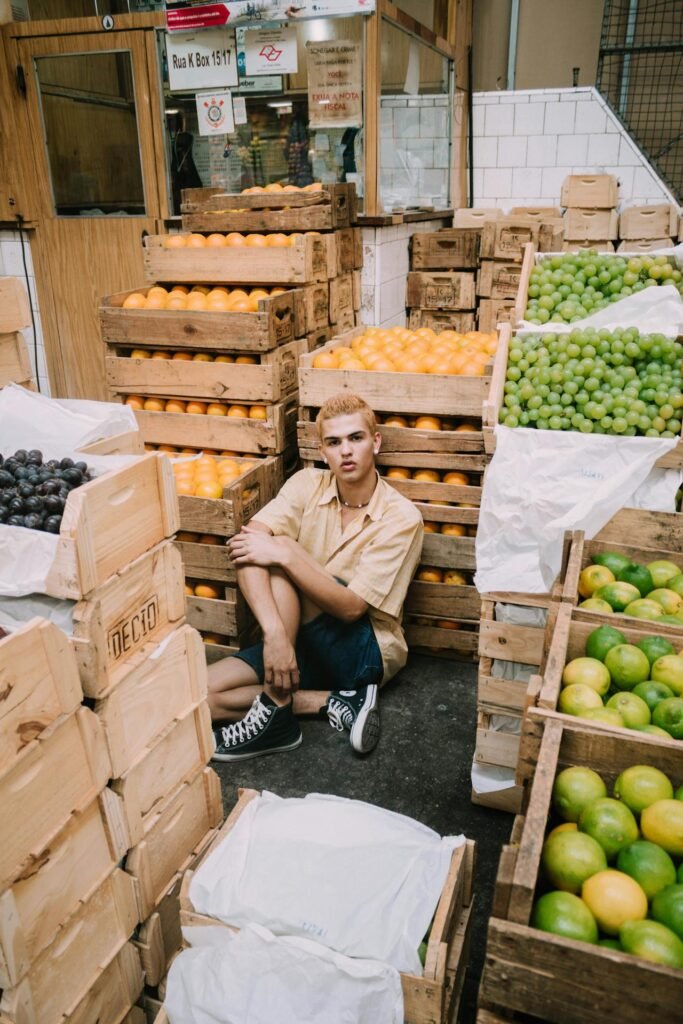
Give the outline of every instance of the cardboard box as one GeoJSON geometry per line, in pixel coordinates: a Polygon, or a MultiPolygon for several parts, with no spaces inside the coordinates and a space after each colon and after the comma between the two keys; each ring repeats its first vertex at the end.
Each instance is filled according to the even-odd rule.
{"type": "Polygon", "coordinates": [[[637,240],[659,240],[667,237],[675,237],[678,229],[678,211],[676,207],[670,204],[658,204],[628,207],[621,212],[619,220],[619,235],[620,239],[637,240]]]}
{"type": "Polygon", "coordinates": [[[598,240],[615,240],[618,236],[618,216],[616,210],[571,208],[565,212],[563,220],[564,224],[565,239],[569,241],[598,240]]]}

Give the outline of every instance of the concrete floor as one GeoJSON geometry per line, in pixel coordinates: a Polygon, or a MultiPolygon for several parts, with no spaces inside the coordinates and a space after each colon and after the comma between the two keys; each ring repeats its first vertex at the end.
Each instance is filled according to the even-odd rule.
{"type": "Polygon", "coordinates": [[[469,972],[459,1019],[462,1024],[474,1024],[476,1013],[477,990],[483,964],[487,923],[501,845],[509,839],[512,816],[473,805],[470,800],[470,771],[475,735],[476,709],[476,666],[468,664],[412,654],[407,665],[381,695],[382,734],[378,748],[366,759],[355,757],[348,743],[348,733],[338,734],[324,721],[302,719],[304,742],[297,751],[248,761],[238,766],[213,763],[221,778],[226,811],[235,803],[237,787],[267,789],[281,796],[302,796],[309,792],[325,792],[364,800],[410,816],[444,834],[463,834],[477,841],[477,860],[474,886],[475,907],[469,972]]]}

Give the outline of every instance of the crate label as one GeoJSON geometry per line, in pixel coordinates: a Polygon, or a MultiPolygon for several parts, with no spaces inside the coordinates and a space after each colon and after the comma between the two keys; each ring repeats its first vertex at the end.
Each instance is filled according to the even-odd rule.
{"type": "Polygon", "coordinates": [[[159,620],[159,606],[158,595],[154,594],[143,602],[135,611],[120,621],[110,629],[107,638],[109,654],[112,660],[117,660],[128,654],[148,638],[157,627],[159,620]]]}
{"type": "Polygon", "coordinates": [[[258,484],[248,492],[249,496],[247,500],[243,500],[243,504],[242,508],[243,512],[243,522],[254,516],[261,506],[260,501],[260,488],[258,484]]]}
{"type": "Polygon", "coordinates": [[[279,384],[281,391],[285,391],[289,390],[295,386],[297,382],[297,369],[296,360],[291,359],[284,362],[280,367],[279,384]]]}
{"type": "Polygon", "coordinates": [[[459,302],[460,296],[460,285],[453,282],[446,282],[442,283],[437,283],[427,284],[424,289],[424,305],[438,308],[459,302]]]}

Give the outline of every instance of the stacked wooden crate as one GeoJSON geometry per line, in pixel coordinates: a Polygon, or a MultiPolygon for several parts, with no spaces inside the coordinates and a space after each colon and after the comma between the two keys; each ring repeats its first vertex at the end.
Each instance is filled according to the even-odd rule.
{"type": "Polygon", "coordinates": [[[616,252],[641,253],[673,246],[679,230],[679,214],[677,208],[669,203],[645,206],[634,206],[623,209],[619,217],[619,237],[621,241],[616,252]]]}
{"type": "Polygon", "coordinates": [[[449,329],[464,332],[476,329],[475,271],[478,265],[482,226],[475,224],[469,227],[458,227],[414,234],[411,239],[410,256],[411,269],[407,279],[406,302],[408,313],[408,326],[416,330],[422,327],[431,328],[437,332],[449,329]]]}
{"type": "Polygon", "coordinates": [[[28,351],[21,330],[31,325],[31,317],[28,297],[23,283],[16,278],[0,278],[0,389],[10,383],[16,383],[31,389],[35,388],[28,351]]]}
{"type": "Polygon", "coordinates": [[[376,465],[391,485],[416,503],[426,524],[421,563],[406,600],[404,626],[410,648],[470,658],[476,653],[480,602],[472,579],[475,568],[475,542],[483,475],[486,462],[481,425],[482,409],[489,390],[489,374],[473,377],[448,374],[403,373],[319,368],[313,363],[326,353],[350,345],[363,331],[362,327],[332,339],[324,348],[301,358],[299,372],[300,416],[298,426],[299,449],[304,465],[315,465],[320,458],[315,420],[319,407],[328,398],[346,389],[363,397],[377,414],[382,442],[376,465]]]}
{"type": "Polygon", "coordinates": [[[559,209],[550,207],[537,209],[525,208],[516,208],[508,215],[486,220],[482,229],[479,270],[477,276],[478,328],[483,331],[493,331],[500,322],[515,323],[520,314],[517,304],[518,289],[523,270],[523,259],[526,246],[531,242],[539,252],[560,251],[563,235],[562,222],[559,209]]]}
{"type": "MultiPolygon", "coordinates": [[[[78,700],[87,703],[75,713],[91,759],[102,765],[100,802],[106,812],[113,864],[123,867],[108,884],[126,910],[126,927],[141,955],[148,982],[164,973],[167,962],[180,945],[177,896],[179,877],[223,817],[219,781],[206,765],[213,751],[204,650],[199,634],[184,622],[184,580],[181,558],[171,539],[178,529],[178,504],[170,465],[163,455],[149,454],[122,468],[107,472],[69,494],[56,558],[45,588],[50,597],[65,599],[49,612],[69,624],[70,653],[80,680],[78,700]]],[[[117,1024],[125,1017],[118,1007],[128,990],[120,979],[136,979],[137,988],[127,1006],[133,1005],[142,985],[139,957],[135,974],[127,949],[102,983],[105,1001],[100,1021],[117,1024]]],[[[49,769],[52,786],[45,799],[65,787],[68,796],[72,775],[84,773],[61,749],[49,769]]],[[[121,935],[97,907],[82,940],[93,945],[99,964],[104,965],[97,920],[106,933],[121,935]]],[[[73,886],[72,841],[68,833],[63,857],[47,862],[58,867],[53,877],[73,886]]],[[[64,1018],[24,1014],[24,995],[10,1007],[17,1024],[64,1018]]],[[[95,857],[91,870],[105,870],[107,846],[101,844],[78,855],[95,857]]],[[[2,600],[1,613],[20,620],[24,599],[2,600]]],[[[81,927],[74,928],[74,970],[81,970],[81,927]]],[[[55,971],[62,972],[61,960],[45,974],[58,992],[55,971]]],[[[33,738],[28,728],[19,734],[22,744],[33,738]]],[[[71,943],[57,939],[59,956],[71,943]]],[[[79,983],[93,982],[84,971],[79,983]]],[[[40,820],[40,807],[28,817],[40,820]]],[[[67,737],[72,746],[79,737],[67,737]]]]}
{"type": "Polygon", "coordinates": [[[564,215],[565,251],[573,251],[583,248],[588,248],[613,252],[618,233],[617,195],[618,183],[614,175],[605,174],[601,175],[570,175],[563,182],[561,193],[561,205],[566,208],[564,215]]]}

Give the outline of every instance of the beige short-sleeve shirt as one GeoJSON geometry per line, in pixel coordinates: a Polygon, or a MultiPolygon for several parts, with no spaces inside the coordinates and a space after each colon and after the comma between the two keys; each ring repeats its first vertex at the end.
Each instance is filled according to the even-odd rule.
{"type": "Polygon", "coordinates": [[[255,515],[254,519],[269,528],[274,534],[292,537],[330,574],[340,579],[369,605],[369,615],[382,657],[384,672],[383,681],[390,679],[407,661],[407,647],[401,626],[402,608],[409,584],[420,559],[423,536],[422,518],[416,506],[380,477],[367,509],[342,531],[341,505],[335,478],[329,470],[305,469],[294,474],[284,485],[277,496],[255,515]]]}

